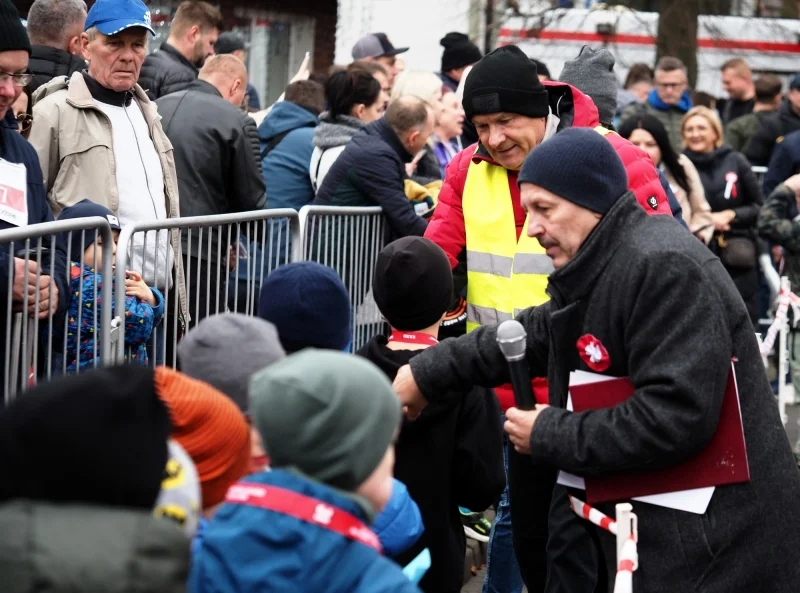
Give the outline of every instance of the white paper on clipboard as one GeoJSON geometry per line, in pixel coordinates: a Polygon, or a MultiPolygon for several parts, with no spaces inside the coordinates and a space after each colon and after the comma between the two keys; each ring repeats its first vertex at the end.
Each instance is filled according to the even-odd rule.
{"type": "Polygon", "coordinates": [[[0,220],[17,227],[28,226],[27,187],[27,171],[24,164],[12,163],[0,158],[0,220]]]}
{"type": "MultiPolygon", "coordinates": [[[[633,498],[633,500],[664,507],[699,514],[705,514],[715,490],[714,486],[696,489],[633,498]]],[[[616,378],[583,371],[575,371],[570,374],[570,385],[579,385],[610,380],[616,378]]],[[[566,487],[585,490],[585,482],[583,478],[560,470],[557,483],[566,487]]],[[[570,412],[573,408],[571,397],[568,397],[567,408],[570,412]]]]}

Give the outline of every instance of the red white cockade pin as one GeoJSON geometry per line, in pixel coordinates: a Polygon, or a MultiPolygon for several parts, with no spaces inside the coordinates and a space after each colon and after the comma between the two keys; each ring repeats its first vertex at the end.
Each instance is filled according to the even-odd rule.
{"type": "Polygon", "coordinates": [[[608,351],[599,339],[590,334],[586,334],[578,339],[576,346],[577,346],[581,359],[585,362],[588,367],[597,372],[602,372],[610,368],[611,362],[608,351]]]}

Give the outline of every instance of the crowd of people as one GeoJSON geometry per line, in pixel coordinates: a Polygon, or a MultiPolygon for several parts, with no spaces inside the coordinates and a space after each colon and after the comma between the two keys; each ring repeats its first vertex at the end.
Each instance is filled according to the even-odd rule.
{"type": "MultiPolygon", "coordinates": [[[[750,481],[718,486],[700,514],[634,500],[641,535],[634,589],[643,593],[682,591],[795,593],[800,568],[780,551],[800,545],[796,506],[800,479],[753,333],[771,306],[759,261],[762,252],[800,284],[800,74],[783,94],[781,79],[765,74],[755,80],[744,59],[732,59],[720,68],[728,100],[713,104],[690,90],[686,67],[675,57],[633,66],[621,85],[610,52],[585,46],[554,80],[546,65],[509,44],[485,55],[463,32],[445,34],[439,72],[404,69],[402,53],[383,32],[366,34],[352,48],[353,63],[312,74],[308,56],[278,102],[265,108],[247,76],[247,46],[207,1],[185,0],[175,11],[167,41],[153,49],[150,10],[137,0],[56,0],[35,0],[24,25],[10,0],[0,0],[0,230],[57,220],[105,219],[113,242],[94,232],[74,233],[32,257],[0,248],[0,335],[10,335],[8,311],[39,319],[64,318],[38,339],[62,345],[63,373],[0,406],[0,591],[108,591],[110,582],[144,592],[237,593],[247,591],[461,591],[467,537],[487,543],[485,593],[603,593],[614,589],[616,540],[571,512],[569,498],[585,494],[558,481],[559,470],[590,478],[674,468],[704,450],[716,432],[734,358],[750,481]],[[257,281],[245,262],[254,315],[229,312],[231,290],[222,235],[154,231],[135,233],[129,245],[117,245],[125,224],[309,206],[380,206],[391,237],[373,260],[351,257],[369,268],[369,291],[387,331],[354,345],[354,295],[335,270],[312,261],[286,263],[257,281]],[[128,253],[124,305],[126,364],[99,368],[97,320],[104,306],[104,257],[121,251],[128,253]],[[636,392],[620,406],[574,413],[567,403],[571,370],[629,378],[636,392]],[[497,324],[517,318],[527,330],[526,358],[537,407],[522,410],[497,339],[497,324]],[[153,351],[153,334],[161,329],[172,352],[153,351]],[[751,166],[769,166],[763,184],[751,166]]],[[[253,232],[247,252],[284,253],[286,246],[253,232]]],[[[791,376],[800,394],[800,344],[791,376]]]]}

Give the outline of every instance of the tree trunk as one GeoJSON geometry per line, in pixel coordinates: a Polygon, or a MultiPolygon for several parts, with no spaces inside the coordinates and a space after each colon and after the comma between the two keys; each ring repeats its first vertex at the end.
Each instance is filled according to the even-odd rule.
{"type": "Polygon", "coordinates": [[[689,86],[693,89],[697,76],[697,20],[700,6],[698,0],[671,0],[667,2],[661,2],[662,7],[659,19],[657,42],[657,60],[664,56],[671,56],[679,58],[686,65],[688,72],[689,86]]]}

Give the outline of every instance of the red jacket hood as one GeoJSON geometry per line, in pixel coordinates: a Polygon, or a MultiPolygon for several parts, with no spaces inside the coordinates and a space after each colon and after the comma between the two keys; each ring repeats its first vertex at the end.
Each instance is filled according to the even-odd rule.
{"type": "MultiPolygon", "coordinates": [[[[556,81],[545,81],[543,83],[548,93],[550,107],[553,113],[561,119],[559,130],[571,127],[589,127],[593,128],[600,125],[598,110],[590,97],[571,85],[556,81]]],[[[485,160],[495,165],[499,164],[493,160],[481,144],[474,155],[473,160],[485,160]]],[[[475,150],[472,146],[466,150],[475,150]]]]}

